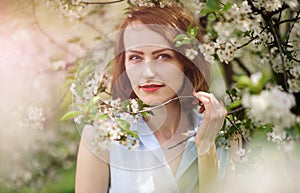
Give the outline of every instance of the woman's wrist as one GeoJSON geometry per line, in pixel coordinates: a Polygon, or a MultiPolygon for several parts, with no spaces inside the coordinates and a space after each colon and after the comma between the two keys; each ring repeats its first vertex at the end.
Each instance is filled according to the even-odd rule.
{"type": "Polygon", "coordinates": [[[204,156],[208,154],[211,154],[215,149],[215,145],[214,140],[210,140],[204,139],[206,140],[196,140],[195,142],[198,155],[199,156],[204,156]]]}

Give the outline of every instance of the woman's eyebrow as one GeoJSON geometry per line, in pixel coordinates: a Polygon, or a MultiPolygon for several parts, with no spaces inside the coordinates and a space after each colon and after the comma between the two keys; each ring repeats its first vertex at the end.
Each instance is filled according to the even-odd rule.
{"type": "Polygon", "coordinates": [[[126,52],[136,53],[137,54],[143,55],[145,54],[141,51],[130,49],[129,48],[126,52]]]}
{"type": "MultiPolygon", "coordinates": [[[[172,51],[173,53],[173,50],[169,48],[163,48],[161,49],[160,49],[152,51],[152,54],[157,54],[161,52],[168,51],[172,51]]],[[[138,54],[143,55],[144,55],[144,52],[142,51],[132,49],[128,49],[126,52],[128,53],[129,52],[138,54]]]]}
{"type": "Polygon", "coordinates": [[[157,54],[161,52],[168,51],[172,51],[173,53],[173,50],[169,48],[164,48],[162,49],[156,50],[151,53],[153,54],[157,54]]]}

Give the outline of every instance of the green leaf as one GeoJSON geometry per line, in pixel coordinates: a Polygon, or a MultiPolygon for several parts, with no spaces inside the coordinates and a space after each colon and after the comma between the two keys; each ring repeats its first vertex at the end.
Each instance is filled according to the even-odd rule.
{"type": "Polygon", "coordinates": [[[230,90],[226,90],[226,93],[231,96],[237,96],[237,90],[234,88],[230,90]]]}
{"type": "Polygon", "coordinates": [[[141,110],[143,110],[146,105],[139,99],[137,99],[138,107],[139,112],[141,110]]]}
{"type": "Polygon", "coordinates": [[[192,27],[191,25],[189,26],[187,31],[190,36],[195,37],[196,37],[198,32],[198,28],[196,27],[192,27]]]}
{"type": "Polygon", "coordinates": [[[176,48],[177,47],[179,47],[185,44],[189,44],[191,43],[191,39],[188,35],[184,34],[180,34],[176,36],[174,40],[176,48]]]}
{"type": "Polygon", "coordinates": [[[183,39],[185,40],[177,41],[176,42],[175,46],[179,47],[183,45],[190,44],[191,44],[192,40],[191,42],[191,39],[183,39]]]}
{"type": "Polygon", "coordinates": [[[75,67],[70,68],[68,72],[69,74],[73,74],[77,72],[78,68],[78,65],[73,66],[75,67]]]}
{"type": "Polygon", "coordinates": [[[62,90],[67,89],[65,88],[69,89],[70,85],[75,82],[73,81],[75,80],[69,79],[68,79],[64,81],[62,86],[61,87],[62,90]]]}
{"type": "Polygon", "coordinates": [[[132,136],[133,138],[137,139],[138,137],[138,132],[136,131],[129,130],[128,129],[127,134],[132,136]]]}
{"type": "Polygon", "coordinates": [[[273,131],[272,130],[272,125],[268,124],[267,125],[263,125],[259,128],[261,129],[266,133],[273,131]]]}
{"type": "Polygon", "coordinates": [[[212,13],[213,11],[207,8],[205,8],[201,10],[199,15],[200,17],[208,14],[212,13]]]}
{"type": "Polygon", "coordinates": [[[69,80],[75,80],[75,76],[73,75],[69,75],[64,79],[69,80]]]}
{"type": "Polygon", "coordinates": [[[234,76],[233,79],[237,82],[236,86],[239,88],[246,88],[251,86],[252,85],[251,80],[250,78],[244,75],[242,76],[234,76]]]}
{"type": "Polygon", "coordinates": [[[229,2],[227,2],[224,6],[222,10],[225,11],[226,11],[230,10],[233,4],[229,2]]]}
{"type": "Polygon", "coordinates": [[[220,9],[220,5],[219,0],[207,0],[206,2],[206,6],[209,10],[214,11],[216,11],[220,9]]]}
{"type": "Polygon", "coordinates": [[[126,131],[129,130],[130,126],[130,124],[126,121],[122,119],[117,119],[117,121],[122,129],[126,131]]]}
{"type": "Polygon", "coordinates": [[[299,138],[300,136],[300,123],[296,122],[294,128],[295,126],[295,130],[299,138]]]}
{"type": "Polygon", "coordinates": [[[78,111],[70,111],[68,112],[61,117],[60,121],[64,121],[75,117],[81,115],[82,115],[82,113],[78,111]]]}
{"type": "Polygon", "coordinates": [[[99,96],[95,96],[91,98],[88,103],[87,108],[88,106],[88,111],[92,113],[93,114],[94,114],[98,111],[97,104],[100,98],[99,96]]]}
{"type": "MultiPolygon", "coordinates": [[[[128,107],[130,107],[130,100],[125,100],[121,102],[121,106],[124,111],[127,111],[128,109],[128,107]]],[[[130,110],[131,110],[132,109],[130,109],[130,110]]]]}
{"type": "Polygon", "coordinates": [[[176,36],[174,40],[175,41],[183,40],[184,39],[188,39],[189,37],[185,34],[180,34],[176,36]]]}
{"type": "Polygon", "coordinates": [[[98,115],[94,118],[99,119],[104,119],[104,120],[108,118],[109,118],[108,114],[96,114],[98,115]]]}
{"type": "Polygon", "coordinates": [[[234,127],[234,125],[230,126],[231,127],[227,130],[227,134],[231,136],[231,135],[237,131],[237,128],[241,129],[240,128],[242,124],[243,123],[236,123],[234,127]]]}
{"type": "Polygon", "coordinates": [[[146,119],[146,117],[148,114],[148,112],[142,112],[140,113],[144,119],[145,117],[146,119]]]}
{"type": "Polygon", "coordinates": [[[234,101],[228,105],[226,107],[227,110],[231,110],[241,106],[242,105],[242,101],[241,100],[238,100],[234,101]]]}

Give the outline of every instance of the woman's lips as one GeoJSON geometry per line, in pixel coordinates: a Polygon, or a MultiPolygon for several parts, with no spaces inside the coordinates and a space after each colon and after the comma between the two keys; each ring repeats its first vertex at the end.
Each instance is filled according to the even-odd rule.
{"type": "Polygon", "coordinates": [[[140,86],[141,89],[146,92],[154,92],[158,90],[159,89],[165,85],[151,84],[147,84],[149,85],[144,85],[140,86]]]}

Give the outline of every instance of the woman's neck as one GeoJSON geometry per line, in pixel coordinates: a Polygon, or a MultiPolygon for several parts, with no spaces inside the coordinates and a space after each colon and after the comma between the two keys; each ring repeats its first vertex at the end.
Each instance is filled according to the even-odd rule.
{"type": "Polygon", "coordinates": [[[154,133],[160,142],[160,143],[164,143],[172,139],[175,135],[179,134],[183,134],[189,126],[188,125],[188,121],[186,113],[184,113],[180,107],[179,101],[174,101],[160,108],[153,110],[153,115],[150,115],[150,119],[147,122],[150,128],[154,133]]]}

